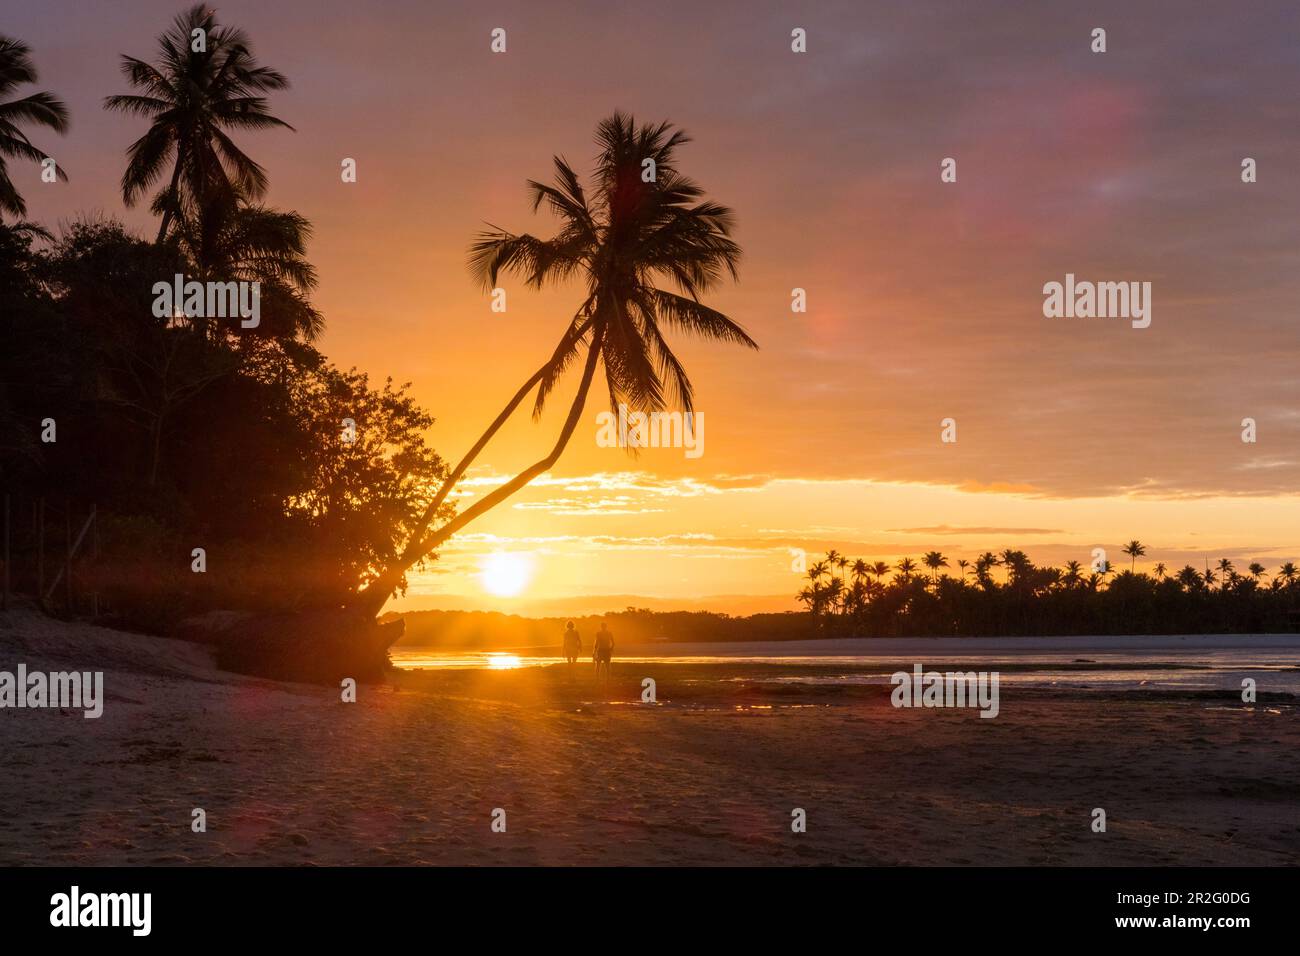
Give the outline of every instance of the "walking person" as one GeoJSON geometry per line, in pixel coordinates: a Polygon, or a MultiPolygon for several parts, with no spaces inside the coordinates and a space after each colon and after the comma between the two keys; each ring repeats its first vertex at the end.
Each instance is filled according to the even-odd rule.
{"type": "Polygon", "coordinates": [[[570,665],[576,663],[582,649],[580,636],[576,629],[573,621],[568,621],[563,637],[563,656],[570,665]]]}
{"type": "Polygon", "coordinates": [[[614,642],[612,632],[608,630],[606,623],[602,621],[600,628],[595,637],[593,647],[593,661],[597,676],[608,678],[610,675],[614,642]]]}

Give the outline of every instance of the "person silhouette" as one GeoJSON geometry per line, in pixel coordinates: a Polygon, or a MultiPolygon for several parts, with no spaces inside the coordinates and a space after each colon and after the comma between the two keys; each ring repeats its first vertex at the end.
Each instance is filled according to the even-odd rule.
{"type": "Polygon", "coordinates": [[[563,634],[563,655],[569,664],[575,664],[582,648],[580,636],[576,629],[573,621],[569,621],[563,634]]]}
{"type": "Polygon", "coordinates": [[[610,673],[614,643],[612,632],[608,630],[606,623],[602,621],[600,628],[594,640],[593,649],[593,661],[597,675],[608,677],[610,673]]]}

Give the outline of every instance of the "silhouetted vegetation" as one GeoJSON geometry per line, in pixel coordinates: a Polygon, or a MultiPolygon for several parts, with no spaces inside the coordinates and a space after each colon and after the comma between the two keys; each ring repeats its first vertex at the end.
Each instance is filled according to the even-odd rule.
{"type": "MultiPolygon", "coordinates": [[[[1035,566],[1023,551],[1009,549],[997,555],[987,551],[973,562],[959,561],[960,578],[940,572],[950,564],[942,554],[930,551],[921,562],[930,573],[921,573],[913,559],[904,557],[893,566],[850,559],[833,550],[807,568],[807,583],[797,596],[824,636],[1019,635],[1236,633],[1293,632],[1300,623],[1300,571],[1289,561],[1270,576],[1262,565],[1254,562],[1241,574],[1227,558],[1201,572],[1189,565],[1172,575],[1159,563],[1152,575],[1126,570],[1117,574],[1103,561],[1093,571],[1072,560],[1063,568],[1035,566]]],[[[1134,560],[1145,553],[1145,546],[1133,540],[1122,551],[1134,560]]]]}
{"type": "MultiPolygon", "coordinates": [[[[23,220],[0,226],[0,488],[10,496],[15,535],[10,571],[16,588],[34,593],[38,574],[48,583],[83,517],[96,508],[95,561],[75,563],[77,586],[126,623],[163,630],[185,615],[212,609],[280,612],[339,607],[394,560],[447,470],[423,438],[433,419],[399,386],[335,367],[312,346],[325,321],[309,300],[317,278],[306,254],[312,226],[301,214],[259,205],[268,185],[265,171],[234,142],[241,131],[290,128],[272,114],[264,95],[288,85],[283,75],[256,62],[248,37],[199,5],[182,13],[159,39],[156,62],[123,56],[122,70],[134,93],[108,97],[106,107],[151,122],[129,151],[121,188],[128,206],[150,192],[160,227],[154,242],[138,237],[114,219],[78,219],[55,234],[23,220]],[[156,285],[178,276],[186,281],[258,284],[259,319],[175,307],[158,315],[156,285]],[[206,551],[206,572],[191,571],[195,548],[206,551]],[[191,40],[196,29],[207,38],[201,50],[191,40]]],[[[66,129],[67,111],[51,93],[0,102],[0,210],[19,217],[27,211],[3,164],[6,158],[40,163],[43,155],[26,141],[21,124],[66,129]]],[[[37,77],[28,48],[0,36],[0,99],[37,77]]]]}

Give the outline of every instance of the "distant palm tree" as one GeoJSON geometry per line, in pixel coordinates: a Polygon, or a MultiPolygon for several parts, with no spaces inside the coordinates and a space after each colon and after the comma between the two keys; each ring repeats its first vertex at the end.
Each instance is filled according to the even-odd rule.
{"type": "Polygon", "coordinates": [[[1185,566],[1178,572],[1177,577],[1178,582],[1189,592],[1198,589],[1201,583],[1200,576],[1194,567],[1189,564],[1185,566]]]}
{"type": "Polygon", "coordinates": [[[1158,581],[1163,581],[1167,573],[1166,565],[1162,562],[1160,562],[1155,565],[1154,572],[1158,581]]]}
{"type": "Polygon", "coordinates": [[[899,573],[899,579],[905,582],[910,580],[916,569],[917,565],[910,557],[905,557],[898,562],[895,567],[899,573]]]}
{"type": "Polygon", "coordinates": [[[251,201],[260,198],[268,185],[264,169],[244,153],[229,136],[229,131],[291,126],[270,113],[263,93],[285,89],[289,83],[281,73],[256,63],[248,36],[241,30],[217,25],[214,11],[200,3],[176,17],[171,28],[158,38],[158,65],[123,55],[121,69],[130,84],[142,93],[109,96],[105,101],[106,108],[151,119],[151,128],[128,148],[129,163],[121,182],[124,201],[130,207],[172,167],[169,183],[154,199],[152,210],[162,216],[158,240],[164,239],[174,219],[187,208],[212,201],[215,196],[236,191],[251,201]],[[196,50],[195,34],[203,30],[203,49],[196,50]]]}
{"type": "Polygon", "coordinates": [[[1231,582],[1232,584],[1237,578],[1233,563],[1227,558],[1219,559],[1218,567],[1222,576],[1222,589],[1226,590],[1231,582]]]}
{"type": "Polygon", "coordinates": [[[872,572],[878,579],[882,579],[890,572],[890,567],[888,563],[883,561],[876,561],[872,566],[872,572]]]}
{"type": "MultiPolygon", "coordinates": [[[[6,163],[7,159],[28,160],[39,165],[47,158],[46,154],[34,146],[20,127],[23,122],[46,127],[61,134],[67,130],[69,122],[67,109],[61,100],[47,92],[31,93],[21,99],[5,100],[20,85],[37,82],[38,74],[30,55],[30,48],[17,40],[0,35],[0,211],[20,218],[26,215],[26,202],[13,184],[6,163]]],[[[55,164],[58,178],[67,179],[61,165],[55,164]]]]}
{"type": "Polygon", "coordinates": [[[926,552],[922,560],[925,566],[932,570],[932,579],[933,583],[937,584],[939,567],[949,567],[948,559],[937,551],[926,552]]]}
{"type": "Polygon", "coordinates": [[[1131,574],[1135,569],[1135,565],[1136,557],[1146,555],[1146,547],[1136,540],[1132,540],[1126,546],[1122,548],[1122,552],[1131,556],[1131,574]]]}
{"type": "Polygon", "coordinates": [[[1248,572],[1253,579],[1258,582],[1266,572],[1265,566],[1258,562],[1252,562],[1248,567],[1248,572]]]}
{"type": "Polygon", "coordinates": [[[1282,581],[1285,586],[1290,587],[1294,585],[1300,572],[1293,562],[1288,561],[1281,566],[1279,570],[1278,580],[1282,581]]]}
{"type": "Polygon", "coordinates": [[[865,560],[859,558],[853,562],[851,571],[853,580],[855,583],[862,580],[870,574],[870,570],[865,560]]]}
{"type": "Polygon", "coordinates": [[[693,413],[693,385],[663,334],[669,329],[693,333],[708,339],[757,348],[747,333],[727,316],[702,304],[699,298],[729,274],[734,280],[742,250],[731,238],[733,215],[728,207],[703,199],[703,188],[677,171],[676,152],[690,138],[666,123],[637,126],[630,116],[617,112],[597,126],[598,156],[591,199],[566,161],[555,156],[555,186],[529,181],[534,211],[544,204],[561,219],[561,231],[551,240],[494,229],[481,235],[471,248],[470,265],[485,290],[496,288],[501,271],[516,271],[534,288],[570,279],[583,279],[587,292],[551,357],[519,390],[439,488],[401,550],[355,600],[358,607],[376,614],[399,585],[406,571],[475,518],[497,505],[555,465],[575,430],[586,403],[598,363],[603,362],[606,389],[612,407],[624,403],[644,413],[662,410],[672,397],[688,417],[693,413]],[[535,387],[534,418],[540,416],[549,393],[586,346],[586,355],[579,387],[551,452],[431,532],[429,528],[448,495],[480,452],[535,387]],[[642,174],[652,161],[655,174],[649,182],[642,174]],[[672,283],[677,292],[660,288],[655,281],[672,283]]]}
{"type": "Polygon", "coordinates": [[[989,571],[999,564],[999,559],[991,552],[986,552],[975,558],[974,573],[977,583],[986,588],[990,588],[994,585],[989,571]]]}
{"type": "Polygon", "coordinates": [[[1067,587],[1072,588],[1077,587],[1083,580],[1081,564],[1076,560],[1072,560],[1067,563],[1063,574],[1061,580],[1067,587]]]}
{"type": "Polygon", "coordinates": [[[966,559],[958,559],[957,563],[959,568],[961,571],[961,576],[964,583],[967,574],[967,570],[970,566],[970,561],[966,559]]]}

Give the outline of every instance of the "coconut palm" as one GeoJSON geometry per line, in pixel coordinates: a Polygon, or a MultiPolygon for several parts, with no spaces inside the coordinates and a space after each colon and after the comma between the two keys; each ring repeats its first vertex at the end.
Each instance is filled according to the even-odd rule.
{"type": "Polygon", "coordinates": [[[306,258],[306,245],[312,231],[311,223],[296,212],[276,210],[248,203],[237,189],[205,198],[201,203],[186,205],[176,217],[174,235],[195,266],[198,280],[258,282],[261,293],[261,319],[255,334],[285,338],[315,339],[323,329],[324,319],[306,298],[317,282],[316,270],[306,258]]]}
{"type": "Polygon", "coordinates": [[[851,571],[853,583],[857,583],[867,577],[870,573],[870,569],[865,560],[859,558],[853,561],[851,571]]]}
{"type": "Polygon", "coordinates": [[[1233,563],[1227,558],[1219,559],[1218,566],[1221,575],[1222,589],[1226,590],[1230,584],[1234,582],[1237,578],[1233,563]]]}
{"type": "Polygon", "coordinates": [[[1265,566],[1258,562],[1252,562],[1248,567],[1248,571],[1251,577],[1257,582],[1259,581],[1266,572],[1265,566]]]}
{"type": "Polygon", "coordinates": [[[926,567],[931,569],[933,583],[937,584],[938,574],[938,569],[949,567],[948,559],[937,551],[926,552],[922,560],[926,567]]]}
{"type": "Polygon", "coordinates": [[[1288,561],[1280,567],[1277,580],[1281,581],[1284,586],[1289,587],[1294,586],[1300,571],[1293,562],[1288,561]]]}
{"type": "MultiPolygon", "coordinates": [[[[30,48],[17,40],[0,35],[0,211],[20,218],[26,215],[25,201],[12,182],[6,163],[8,159],[25,160],[40,164],[48,157],[33,144],[21,128],[21,123],[43,126],[61,134],[68,128],[68,112],[62,101],[49,92],[35,92],[18,99],[7,99],[18,87],[38,81],[38,74],[30,55],[30,48]]],[[[55,164],[58,178],[67,179],[61,167],[55,164]]]]}
{"type": "Polygon", "coordinates": [[[214,12],[200,3],[176,17],[170,29],[158,37],[158,64],[123,55],[120,69],[137,94],[112,95],[105,100],[106,108],[151,119],[150,128],[128,148],[129,163],[121,182],[124,201],[131,206],[172,168],[167,185],[155,196],[152,209],[162,217],[158,237],[161,242],[175,219],[186,207],[205,203],[218,195],[235,191],[253,201],[261,197],[268,185],[265,170],[241,150],[230,137],[230,131],[293,127],[271,114],[263,94],[288,87],[288,80],[275,70],[257,65],[249,38],[241,29],[217,25],[214,12]],[[202,43],[198,43],[196,31],[202,31],[202,43]]]}
{"type": "Polygon", "coordinates": [[[1154,568],[1154,574],[1158,581],[1163,581],[1167,573],[1167,566],[1162,562],[1158,562],[1154,568]]]}
{"type": "Polygon", "coordinates": [[[471,248],[470,265],[485,291],[497,287],[499,274],[513,271],[532,287],[579,278],[585,285],[584,297],[551,356],[519,390],[436,492],[403,549],[355,601],[359,607],[376,614],[409,568],[474,519],[500,503],[555,465],[578,424],[599,364],[603,364],[606,390],[612,407],[623,404],[644,412],[663,410],[672,398],[687,416],[694,411],[694,388],[664,335],[669,330],[689,332],[708,339],[757,348],[750,336],[727,316],[702,304],[699,297],[729,276],[735,280],[741,249],[732,239],[733,214],[728,207],[704,199],[702,188],[677,170],[677,150],[690,139],[667,123],[638,126],[630,116],[617,112],[597,126],[598,156],[589,195],[565,159],[554,157],[555,185],[529,181],[534,212],[544,204],[562,223],[551,240],[494,228],[481,234],[471,248]],[[451,489],[518,405],[535,390],[534,419],[563,374],[586,350],[577,391],[551,452],[434,530],[428,529],[451,489]],[[643,177],[649,161],[653,161],[654,177],[643,177]],[[667,281],[676,291],[659,287],[667,281]]]}
{"type": "Polygon", "coordinates": [[[962,582],[964,582],[967,575],[967,570],[970,566],[970,561],[966,559],[958,559],[957,563],[961,573],[962,582]]]}
{"type": "Polygon", "coordinates": [[[1133,540],[1121,549],[1123,553],[1131,556],[1131,572],[1135,571],[1135,565],[1136,557],[1145,555],[1146,551],[1146,547],[1137,540],[1133,540]]]}
{"type": "Polygon", "coordinates": [[[1064,584],[1069,588],[1073,588],[1078,586],[1083,582],[1082,568],[1081,564],[1076,560],[1072,560],[1066,563],[1065,571],[1060,580],[1064,584]]]}
{"type": "Polygon", "coordinates": [[[895,566],[898,572],[898,576],[900,581],[905,583],[910,580],[916,570],[917,564],[909,557],[905,557],[898,562],[895,566]]]}

